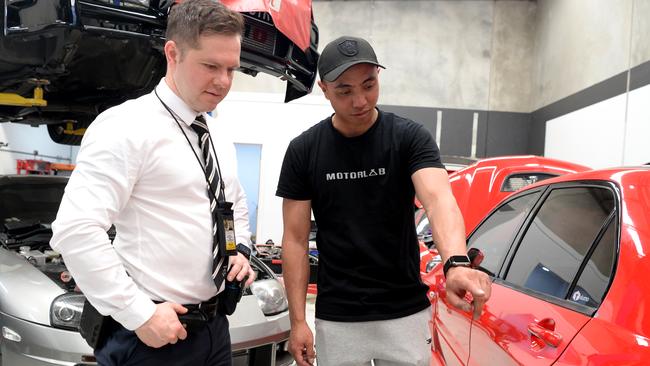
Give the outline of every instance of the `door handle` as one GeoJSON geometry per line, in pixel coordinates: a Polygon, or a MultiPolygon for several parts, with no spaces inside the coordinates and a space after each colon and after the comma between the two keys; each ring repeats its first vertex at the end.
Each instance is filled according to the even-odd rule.
{"type": "Polygon", "coordinates": [[[545,318],[539,322],[533,322],[528,325],[528,330],[531,335],[536,338],[541,340],[545,343],[552,346],[557,348],[560,344],[563,338],[561,334],[555,332],[555,321],[549,318],[545,318]]]}

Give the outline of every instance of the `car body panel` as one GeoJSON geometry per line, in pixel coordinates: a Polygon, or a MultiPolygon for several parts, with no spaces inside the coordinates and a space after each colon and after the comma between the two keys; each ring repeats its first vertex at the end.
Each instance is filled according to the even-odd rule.
{"type": "Polygon", "coordinates": [[[466,329],[471,326],[471,357],[468,365],[481,365],[488,355],[495,365],[551,365],[564,351],[568,344],[578,332],[591,318],[584,315],[530,296],[495,282],[492,287],[492,297],[478,320],[470,323],[470,315],[466,314],[466,329]],[[554,333],[562,339],[557,347],[547,344],[542,340],[533,336],[529,329],[532,324],[537,324],[543,319],[553,319],[555,323],[554,333]]]}
{"type": "Polygon", "coordinates": [[[58,296],[66,292],[25,259],[14,252],[0,247],[0,311],[30,322],[44,324],[50,324],[50,313],[49,304],[58,296]],[[14,298],[28,299],[33,298],[36,293],[39,297],[33,301],[15,301],[14,298]]]}
{"type": "MultiPolygon", "coordinates": [[[[517,197],[538,189],[594,186],[611,187],[618,201],[613,223],[618,229],[616,237],[618,247],[609,285],[602,301],[596,309],[572,305],[571,301],[558,299],[510,284],[500,278],[493,281],[491,298],[484,308],[484,312],[477,321],[472,322],[468,313],[454,319],[457,327],[459,319],[465,321],[461,330],[454,328],[454,334],[445,330],[450,326],[437,323],[449,321],[438,315],[444,304],[444,282],[440,265],[424,277],[432,287],[434,350],[434,359],[442,355],[449,357],[448,352],[434,340],[443,336],[462,338],[445,341],[463,348],[471,328],[471,349],[455,350],[459,354],[470,353],[469,365],[483,365],[489,359],[491,364],[506,365],[650,365],[650,320],[645,309],[650,309],[650,282],[641,274],[650,272],[650,260],[647,256],[650,244],[650,168],[617,168],[570,174],[536,183],[518,192],[517,197]],[[553,346],[533,336],[531,331],[540,331],[533,326],[544,319],[553,319],[555,328],[550,334],[560,335],[558,346],[553,346]]],[[[542,194],[537,200],[546,200],[542,194]]],[[[527,225],[527,220],[519,225],[527,225]]]]}
{"type": "Polygon", "coordinates": [[[64,364],[63,361],[72,364],[81,363],[82,356],[93,356],[93,351],[81,337],[78,332],[50,327],[51,326],[31,322],[0,312],[0,325],[7,327],[19,334],[24,339],[20,342],[14,342],[3,339],[0,342],[2,353],[2,365],[13,365],[20,366],[27,365],[32,366],[64,364]]]}
{"type": "Polygon", "coordinates": [[[310,45],[311,29],[311,18],[312,12],[311,1],[292,1],[264,0],[221,0],[222,3],[233,10],[241,12],[265,12],[270,14],[276,27],[304,51],[308,49],[310,45]]]}
{"type": "Polygon", "coordinates": [[[244,296],[238,305],[235,313],[228,317],[230,326],[230,334],[233,351],[257,346],[269,343],[278,343],[287,340],[289,336],[290,326],[289,319],[285,312],[275,316],[265,316],[260,309],[255,296],[244,296]],[[260,335],[255,337],[250,336],[254,334],[260,335]]]}
{"type": "Polygon", "coordinates": [[[433,273],[441,273],[441,268],[438,266],[426,276],[426,282],[430,283],[430,301],[433,303],[432,316],[434,328],[433,337],[433,345],[439,347],[440,352],[436,356],[444,360],[446,365],[461,365],[465,364],[469,356],[470,329],[467,325],[467,314],[456,308],[449,303],[446,298],[445,282],[441,275],[437,276],[430,275],[433,273]]]}

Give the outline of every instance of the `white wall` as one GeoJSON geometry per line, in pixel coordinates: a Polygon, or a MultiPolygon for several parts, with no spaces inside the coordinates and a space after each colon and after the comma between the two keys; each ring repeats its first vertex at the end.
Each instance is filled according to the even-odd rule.
{"type": "Polygon", "coordinates": [[[650,144],[648,143],[650,136],[650,105],[648,102],[650,99],[650,84],[629,93],[629,97],[627,113],[627,120],[624,150],[624,165],[633,165],[644,164],[650,162],[650,144]]]}
{"type": "MultiPolygon", "coordinates": [[[[284,94],[251,93],[243,92],[231,92],[226,99],[219,104],[216,115],[217,121],[226,124],[228,132],[234,137],[234,143],[262,144],[257,229],[257,242],[262,243],[271,238],[276,244],[280,244],[282,236],[282,222],[281,199],[275,196],[281,166],[287,146],[292,139],[311,126],[330,115],[333,111],[323,96],[307,96],[287,104],[283,103],[284,94]]],[[[247,174],[240,170],[239,175],[247,174]]]]}
{"type": "Polygon", "coordinates": [[[547,122],[545,146],[545,156],[566,160],[596,168],[608,167],[622,165],[622,159],[626,98],[624,94],[559,117],[547,122]]]}
{"type": "Polygon", "coordinates": [[[79,148],[55,143],[50,138],[46,126],[33,127],[25,124],[7,123],[2,123],[0,126],[0,142],[9,144],[8,146],[0,147],[0,174],[16,174],[16,159],[36,159],[62,163],[73,163],[79,148]],[[25,153],[8,152],[7,150],[19,151],[25,153]],[[38,151],[38,155],[34,155],[34,151],[38,151]]]}
{"type": "Polygon", "coordinates": [[[647,102],[650,98],[650,85],[648,85],[579,110],[548,121],[546,131],[545,156],[567,160],[586,165],[595,168],[600,168],[627,165],[640,165],[650,162],[650,149],[648,145],[648,136],[650,136],[650,106],[647,102]]]}

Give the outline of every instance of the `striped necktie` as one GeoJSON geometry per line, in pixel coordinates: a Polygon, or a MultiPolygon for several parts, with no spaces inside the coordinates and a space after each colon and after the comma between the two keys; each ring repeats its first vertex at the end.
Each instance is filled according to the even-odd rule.
{"type": "Polygon", "coordinates": [[[212,278],[218,290],[219,289],[227,273],[228,263],[228,256],[225,255],[225,243],[220,243],[217,228],[218,219],[217,210],[217,200],[222,203],[225,199],[221,185],[222,181],[217,168],[216,153],[212,151],[212,146],[210,142],[209,131],[207,124],[203,116],[199,115],[190,127],[197,133],[204,165],[203,166],[208,185],[209,183],[208,195],[210,202],[210,208],[213,220],[212,232],[213,238],[212,265],[212,278]]]}

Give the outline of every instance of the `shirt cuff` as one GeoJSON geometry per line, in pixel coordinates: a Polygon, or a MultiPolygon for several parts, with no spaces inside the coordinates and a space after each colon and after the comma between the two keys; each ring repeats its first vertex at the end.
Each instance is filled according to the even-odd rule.
{"type": "Polygon", "coordinates": [[[132,331],[137,329],[152,317],[156,309],[156,305],[149,297],[144,294],[140,293],[132,303],[126,308],[111,315],[115,320],[121,324],[127,329],[132,331]]]}

